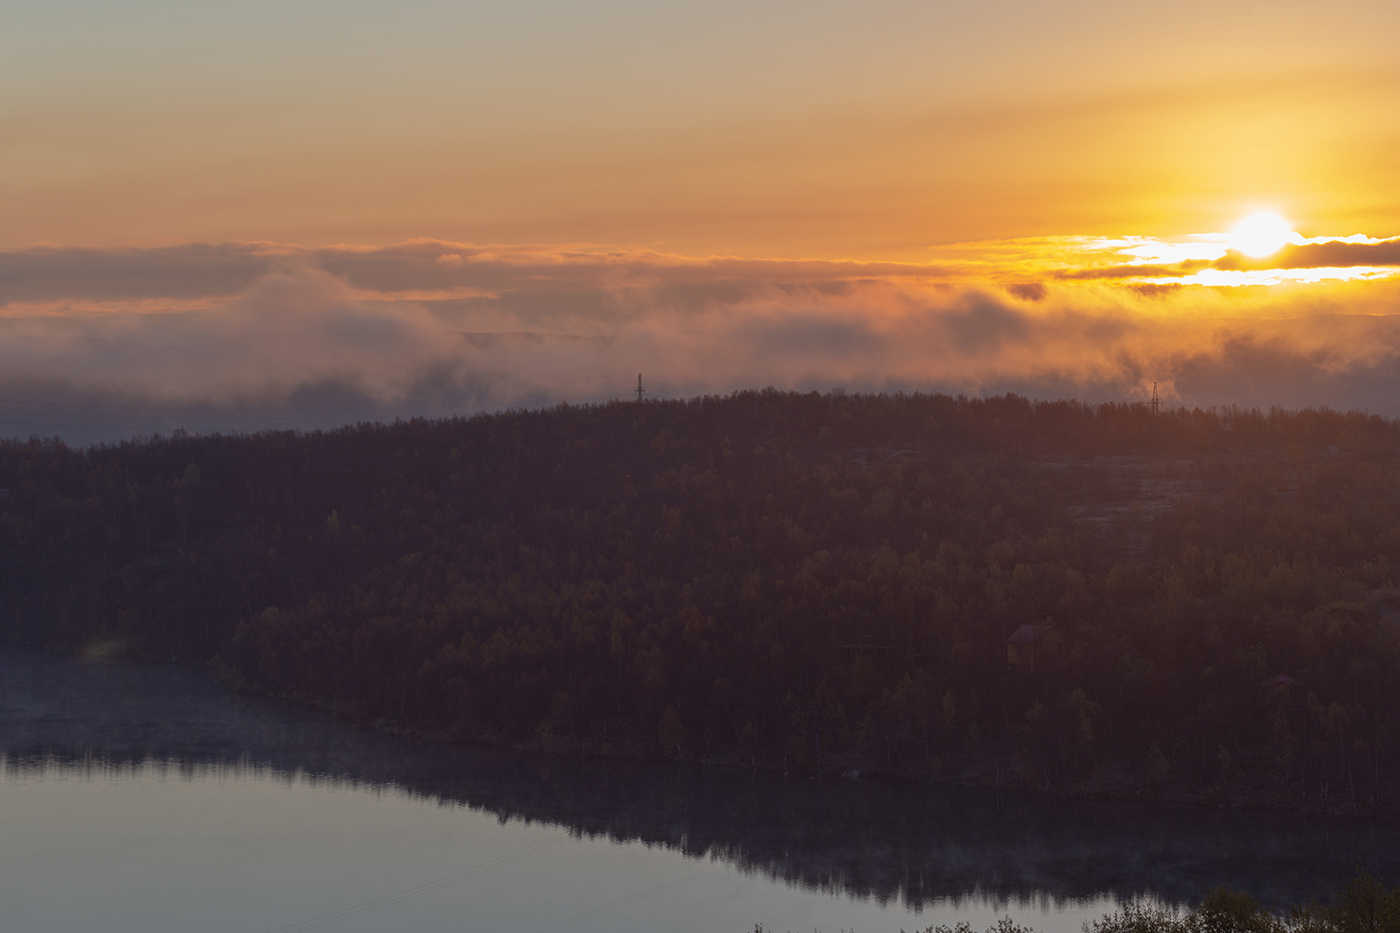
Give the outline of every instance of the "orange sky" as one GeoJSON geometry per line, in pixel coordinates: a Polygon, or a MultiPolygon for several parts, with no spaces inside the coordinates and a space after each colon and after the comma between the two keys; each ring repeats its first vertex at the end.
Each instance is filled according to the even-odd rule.
{"type": "Polygon", "coordinates": [[[1388,2],[1302,3],[943,2],[647,4],[614,0],[592,4],[272,2],[174,7],[151,0],[61,0],[8,14],[0,52],[0,246],[249,241],[388,244],[418,237],[477,243],[600,243],[699,255],[927,260],[929,246],[964,241],[1051,235],[1176,235],[1222,229],[1250,205],[1281,209],[1307,234],[1400,233],[1400,68],[1390,46],[1400,31],[1400,7],[1388,2]]]}
{"type": "Polygon", "coordinates": [[[240,429],[607,399],[626,393],[641,368],[667,396],[759,386],[987,392],[1140,400],[1156,381],[1171,404],[1323,404],[1400,413],[1400,239],[1400,58],[1400,6],[1387,0],[1165,3],[893,0],[680,4],[495,0],[268,0],[180,5],[158,0],[52,0],[7,11],[0,37],[0,435],[74,431],[90,440],[185,425],[240,429]],[[1263,208],[1283,215],[1295,241],[1259,259],[1224,235],[1240,217],[1263,208]]]}

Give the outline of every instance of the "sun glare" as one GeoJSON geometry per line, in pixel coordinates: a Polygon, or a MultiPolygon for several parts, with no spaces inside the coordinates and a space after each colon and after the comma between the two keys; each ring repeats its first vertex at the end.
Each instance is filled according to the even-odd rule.
{"type": "Polygon", "coordinates": [[[1251,214],[1240,220],[1229,234],[1228,240],[1230,247],[1254,258],[1261,258],[1272,254],[1296,238],[1288,221],[1276,213],[1269,211],[1260,211],[1251,214]]]}

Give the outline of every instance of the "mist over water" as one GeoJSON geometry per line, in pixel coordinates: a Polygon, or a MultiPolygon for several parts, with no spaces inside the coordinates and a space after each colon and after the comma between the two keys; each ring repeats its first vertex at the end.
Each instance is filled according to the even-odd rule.
{"type": "Polygon", "coordinates": [[[91,926],[101,910],[133,929],[188,929],[196,916],[202,929],[276,929],[349,910],[331,929],[382,929],[386,923],[421,929],[750,929],[755,922],[782,929],[899,929],[964,919],[985,926],[1004,912],[1039,929],[1071,931],[1119,903],[1144,899],[1191,906],[1215,885],[1233,885],[1275,906],[1326,895],[1351,877],[1358,863],[1381,873],[1400,868],[1400,836],[1385,827],[1311,816],[1067,801],[1009,792],[955,790],[889,781],[787,779],[780,775],[686,765],[590,760],[445,746],[366,732],[276,702],[230,693],[199,671],[139,664],[92,664],[7,648],[0,656],[0,817],[8,844],[1,876],[8,913],[64,929],[91,926]],[[52,888],[61,883],[84,894],[64,899],[52,888]]]}

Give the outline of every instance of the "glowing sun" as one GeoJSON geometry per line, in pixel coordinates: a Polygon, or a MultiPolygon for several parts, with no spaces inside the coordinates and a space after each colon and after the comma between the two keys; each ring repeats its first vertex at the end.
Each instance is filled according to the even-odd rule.
{"type": "Polygon", "coordinates": [[[1297,235],[1292,230],[1289,222],[1276,213],[1269,211],[1257,211],[1241,219],[1229,233],[1228,240],[1230,247],[1251,257],[1260,258],[1270,255],[1296,239],[1297,235]]]}

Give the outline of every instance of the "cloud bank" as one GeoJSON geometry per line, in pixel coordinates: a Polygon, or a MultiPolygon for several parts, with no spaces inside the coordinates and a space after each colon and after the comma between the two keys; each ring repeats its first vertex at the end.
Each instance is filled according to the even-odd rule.
{"type": "MultiPolygon", "coordinates": [[[[361,420],[444,415],[627,396],[640,370],[653,396],[678,397],[767,385],[806,390],[939,391],[1116,400],[1144,399],[1155,381],[1169,402],[1192,405],[1325,405],[1400,414],[1400,321],[1395,280],[1227,289],[1192,286],[1148,289],[1009,263],[1002,268],[963,260],[932,264],[740,260],[585,247],[479,246],[416,240],[388,248],[308,248],[260,243],[113,249],[40,248],[0,253],[0,435],[57,435],[79,444],[158,432],[328,427],[361,420]]],[[[1379,264],[1397,242],[1340,243],[1321,251],[1283,254],[1279,261],[1379,264]]]]}

